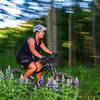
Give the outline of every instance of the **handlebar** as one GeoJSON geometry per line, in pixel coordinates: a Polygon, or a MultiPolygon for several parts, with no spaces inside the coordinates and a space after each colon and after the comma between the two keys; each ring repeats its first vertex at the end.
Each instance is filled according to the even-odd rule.
{"type": "Polygon", "coordinates": [[[56,60],[57,56],[57,55],[53,56],[50,56],[45,59],[46,62],[50,62],[54,60],[56,60]]]}

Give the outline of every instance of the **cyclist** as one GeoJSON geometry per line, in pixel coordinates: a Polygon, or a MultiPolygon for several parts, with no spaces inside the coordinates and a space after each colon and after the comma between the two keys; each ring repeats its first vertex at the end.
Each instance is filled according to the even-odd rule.
{"type": "MultiPolygon", "coordinates": [[[[34,32],[33,36],[30,37],[25,40],[21,47],[18,51],[16,55],[16,59],[21,66],[27,69],[27,70],[24,76],[24,79],[27,79],[28,77],[29,76],[35,72],[36,71],[37,71],[41,70],[42,66],[41,62],[38,60],[42,59],[42,60],[46,59],[46,56],[41,55],[38,51],[39,51],[39,48],[42,48],[42,50],[51,55],[52,55],[56,54],[54,53],[46,47],[42,39],[43,39],[44,35],[44,31],[47,30],[43,25],[35,25],[37,26],[33,27],[33,32],[34,32]]],[[[40,73],[36,75],[37,80],[37,84],[38,84],[41,78],[41,71],[40,73]]]]}

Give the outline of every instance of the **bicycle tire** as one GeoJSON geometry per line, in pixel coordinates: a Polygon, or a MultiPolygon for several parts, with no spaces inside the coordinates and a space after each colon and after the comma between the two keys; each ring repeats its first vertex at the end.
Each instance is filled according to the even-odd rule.
{"type": "Polygon", "coordinates": [[[23,75],[25,74],[25,72],[19,69],[15,68],[16,69],[12,69],[11,72],[12,73],[17,72],[23,75]]]}
{"type": "MultiPolygon", "coordinates": [[[[71,75],[64,73],[58,72],[60,73],[56,73],[55,77],[53,74],[49,77],[54,77],[52,78],[56,80],[58,77],[58,79],[62,78],[63,75],[66,81],[68,79],[71,80],[72,80],[72,84],[76,87],[77,87],[79,86],[74,83],[76,83],[76,79],[74,79],[71,75]]],[[[46,74],[47,73],[44,73],[43,78],[45,81],[46,74]]],[[[54,71],[56,72],[55,68],[54,71]]],[[[44,84],[44,86],[46,82],[47,83],[46,81],[44,84]]]]}
{"type": "Polygon", "coordinates": [[[73,81],[72,82],[74,85],[76,80],[70,75],[65,73],[58,72],[60,73],[56,73],[56,78],[58,76],[59,77],[64,76],[65,79],[69,79],[73,81]]]}
{"type": "Polygon", "coordinates": [[[56,77],[60,78],[60,77],[64,76],[65,80],[66,87],[67,85],[68,87],[72,85],[76,88],[80,87],[79,86],[79,81],[72,77],[71,75],[64,73],[58,72],[60,73],[56,73],[56,77]],[[68,83],[68,81],[69,81],[69,82],[68,83]]]}
{"type": "MultiPolygon", "coordinates": [[[[12,69],[10,73],[13,73],[14,74],[15,79],[18,81],[20,79],[21,73],[24,76],[25,72],[20,69],[15,68],[15,69],[12,69]]],[[[30,84],[30,85],[33,85],[33,79],[35,78],[33,76],[29,76],[29,78],[28,78],[29,80],[28,81],[30,82],[26,84],[30,84]],[[30,78],[30,79],[29,79],[30,78]]]]}

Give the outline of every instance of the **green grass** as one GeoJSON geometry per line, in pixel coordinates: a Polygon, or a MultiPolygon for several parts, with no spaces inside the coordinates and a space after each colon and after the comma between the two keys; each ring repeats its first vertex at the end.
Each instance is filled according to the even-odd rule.
{"type": "MultiPolygon", "coordinates": [[[[93,100],[93,98],[95,98],[94,100],[100,100],[100,68],[98,67],[93,68],[82,66],[78,66],[70,67],[66,66],[64,67],[56,67],[57,71],[60,72],[66,73],[72,75],[75,79],[75,77],[79,77],[78,78],[80,82],[80,86],[79,87],[80,91],[79,96],[80,100],[93,100]]],[[[20,68],[16,62],[12,57],[12,59],[10,58],[9,60],[11,68],[18,67],[20,68]],[[13,59],[14,61],[12,64],[13,59]]],[[[3,69],[3,73],[4,71],[8,66],[7,64],[6,64],[4,65],[0,65],[0,69],[3,69]]]]}
{"type": "MultiPolygon", "coordinates": [[[[67,66],[63,68],[57,68],[58,71],[61,72],[67,73],[73,76],[74,78],[77,77],[79,78],[80,84],[79,89],[80,87],[80,96],[82,96],[82,100],[87,100],[87,98],[93,98],[91,97],[100,98],[100,68],[99,67],[93,68],[82,66],[80,66],[68,67],[67,66]]],[[[93,99],[96,100],[100,100],[100,99],[93,99]]]]}
{"type": "Polygon", "coordinates": [[[42,97],[42,100],[77,100],[79,93],[79,89],[74,87],[75,86],[66,87],[66,82],[62,84],[62,87],[61,84],[59,88],[59,84],[60,83],[54,83],[54,81],[56,81],[57,80],[53,80],[53,81],[52,87],[47,87],[46,85],[42,87],[43,86],[38,86],[37,88],[35,84],[35,87],[31,86],[24,81],[24,82],[25,83],[16,81],[16,77],[12,76],[14,75],[9,73],[10,72],[10,68],[8,68],[7,70],[6,68],[6,73],[2,73],[2,71],[0,71],[0,100],[20,100],[18,99],[25,100],[41,100],[42,97]],[[55,91],[54,88],[55,85],[58,86],[58,89],[57,87],[55,88],[59,91],[55,91]]]}

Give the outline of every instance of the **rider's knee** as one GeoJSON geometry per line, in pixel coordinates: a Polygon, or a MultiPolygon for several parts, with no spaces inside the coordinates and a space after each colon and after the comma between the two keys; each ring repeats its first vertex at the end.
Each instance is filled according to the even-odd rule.
{"type": "Polygon", "coordinates": [[[35,70],[40,71],[42,69],[42,65],[39,60],[38,62],[36,62],[37,69],[35,70]]]}
{"type": "Polygon", "coordinates": [[[36,66],[34,65],[32,65],[31,68],[31,70],[34,70],[32,71],[36,70],[36,66]]]}
{"type": "Polygon", "coordinates": [[[36,70],[36,66],[32,66],[32,68],[31,68],[33,71],[36,70]]]}
{"type": "Polygon", "coordinates": [[[34,71],[35,69],[36,71],[36,64],[35,63],[31,63],[28,67],[30,69],[34,71]]]}

